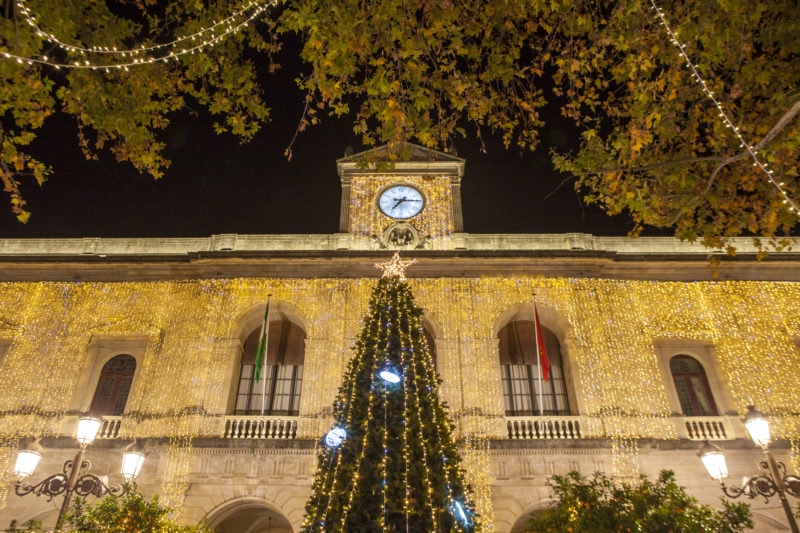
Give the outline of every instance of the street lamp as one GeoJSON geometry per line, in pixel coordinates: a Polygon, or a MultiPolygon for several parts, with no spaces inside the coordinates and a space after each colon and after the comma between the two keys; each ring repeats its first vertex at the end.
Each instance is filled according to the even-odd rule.
{"type": "Polygon", "coordinates": [[[82,417],[79,421],[76,435],[80,448],[74,459],[66,461],[62,468],[62,473],[54,474],[35,484],[31,484],[22,480],[32,475],[44,452],[38,438],[19,451],[15,465],[14,472],[18,479],[15,488],[17,496],[24,496],[29,494],[48,496],[48,501],[64,493],[64,499],[56,522],[55,531],[61,531],[73,494],[83,497],[90,495],[100,497],[110,494],[117,496],[127,494],[130,489],[128,482],[137,478],[146,454],[136,441],[124,449],[121,474],[126,479],[122,484],[110,487],[101,478],[89,473],[91,462],[85,458],[86,447],[94,441],[101,425],[101,421],[91,417],[82,417]]]}
{"type": "Polygon", "coordinates": [[[784,463],[776,461],[768,449],[770,438],[769,423],[766,415],[753,407],[749,406],[744,421],[745,426],[753,442],[762,448],[765,459],[758,462],[761,473],[745,479],[741,487],[726,485],[725,480],[728,476],[728,472],[724,454],[719,446],[706,441],[699,451],[698,455],[708,471],[710,476],[719,482],[724,493],[731,498],[737,498],[744,495],[752,499],[761,495],[767,503],[770,497],[777,494],[785,511],[790,528],[793,533],[800,533],[796,518],[786,497],[787,493],[800,499],[800,478],[792,475],[787,475],[784,463]]]}

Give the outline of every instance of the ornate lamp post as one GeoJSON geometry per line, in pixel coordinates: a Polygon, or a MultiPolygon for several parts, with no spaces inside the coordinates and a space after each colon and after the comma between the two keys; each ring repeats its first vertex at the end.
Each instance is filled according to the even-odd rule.
{"type": "Polygon", "coordinates": [[[140,445],[134,442],[123,451],[122,476],[126,479],[123,483],[110,487],[107,482],[89,472],[92,464],[85,456],[86,447],[94,441],[102,422],[93,417],[84,417],[79,420],[76,438],[80,444],[80,448],[74,459],[65,461],[61,473],[53,474],[34,485],[22,480],[32,474],[42,457],[43,449],[37,438],[18,454],[14,472],[18,479],[14,489],[19,497],[30,494],[47,496],[49,501],[63,493],[64,497],[55,527],[56,531],[61,531],[73,494],[83,497],[90,495],[101,497],[107,494],[122,495],[129,491],[129,482],[138,476],[146,455],[140,445]]]}
{"type": "Polygon", "coordinates": [[[770,438],[770,433],[768,420],[765,414],[757,410],[753,406],[749,406],[748,411],[744,419],[744,423],[749,434],[754,443],[762,448],[764,459],[758,463],[761,473],[746,479],[741,487],[726,485],[725,480],[728,476],[728,472],[724,454],[720,447],[708,442],[703,445],[698,454],[712,478],[720,482],[723,491],[729,498],[737,498],[744,495],[752,499],[761,496],[767,501],[772,496],[777,494],[785,511],[792,533],[800,533],[796,518],[786,497],[787,493],[800,499],[800,478],[786,474],[786,467],[782,462],[776,461],[768,449],[770,438]]]}

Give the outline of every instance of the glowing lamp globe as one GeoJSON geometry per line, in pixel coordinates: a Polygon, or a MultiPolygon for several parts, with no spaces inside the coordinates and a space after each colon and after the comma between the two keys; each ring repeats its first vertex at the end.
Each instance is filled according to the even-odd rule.
{"type": "Polygon", "coordinates": [[[379,372],[379,376],[388,383],[393,384],[399,383],[401,381],[401,377],[399,373],[392,367],[387,365],[379,372]]]}
{"type": "Polygon", "coordinates": [[[453,500],[450,505],[450,511],[452,516],[463,526],[467,527],[472,525],[472,520],[471,518],[472,512],[467,509],[461,501],[457,500],[453,500]]]}
{"type": "Polygon", "coordinates": [[[748,407],[748,411],[744,418],[744,424],[751,438],[755,444],[763,448],[767,447],[771,440],[770,430],[767,415],[757,410],[752,405],[748,407]]]}
{"type": "Polygon", "coordinates": [[[32,475],[41,459],[42,457],[43,449],[37,439],[30,443],[23,449],[19,450],[14,469],[14,475],[20,480],[32,475]]]}
{"type": "Polygon", "coordinates": [[[338,447],[344,441],[347,436],[346,430],[340,427],[335,427],[326,434],[324,441],[325,440],[326,445],[332,448],[338,447]]]}
{"type": "Polygon", "coordinates": [[[121,472],[122,476],[128,481],[137,478],[145,460],[146,454],[142,446],[135,441],[133,443],[126,447],[123,453],[121,472]]]}
{"type": "Polygon", "coordinates": [[[707,441],[706,441],[698,453],[698,455],[706,468],[710,476],[717,481],[721,482],[728,477],[728,471],[725,457],[721,448],[707,441]]]}
{"type": "Polygon", "coordinates": [[[87,416],[79,419],[77,429],[76,438],[81,445],[85,446],[91,444],[95,439],[102,424],[101,420],[97,418],[87,416]]]}

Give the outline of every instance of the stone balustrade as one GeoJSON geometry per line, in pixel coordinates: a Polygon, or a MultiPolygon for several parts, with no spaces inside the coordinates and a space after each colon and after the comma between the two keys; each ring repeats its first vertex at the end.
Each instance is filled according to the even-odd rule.
{"type": "MultiPolygon", "coordinates": [[[[584,430],[587,426],[580,416],[522,416],[520,417],[506,417],[507,438],[514,440],[541,440],[545,439],[566,440],[585,439],[584,430]]],[[[299,417],[288,416],[227,415],[221,418],[224,424],[221,438],[232,439],[297,439],[299,417]]],[[[732,440],[736,438],[736,432],[728,418],[723,416],[711,417],[675,417],[677,437],[694,441],[717,441],[732,440]]],[[[102,416],[102,425],[97,436],[98,439],[115,439],[119,437],[123,416],[102,416]]]]}
{"type": "Polygon", "coordinates": [[[229,415],[224,417],[225,419],[223,438],[240,439],[296,439],[298,423],[298,417],[254,416],[239,416],[229,415]]]}
{"type": "Polygon", "coordinates": [[[509,439],[531,440],[546,439],[583,439],[581,428],[580,416],[526,416],[524,417],[506,417],[509,439]]]}
{"type": "Polygon", "coordinates": [[[708,441],[731,440],[735,438],[735,433],[727,417],[717,416],[712,416],[708,417],[684,417],[680,418],[681,424],[678,429],[678,433],[679,437],[697,441],[708,441]]]}

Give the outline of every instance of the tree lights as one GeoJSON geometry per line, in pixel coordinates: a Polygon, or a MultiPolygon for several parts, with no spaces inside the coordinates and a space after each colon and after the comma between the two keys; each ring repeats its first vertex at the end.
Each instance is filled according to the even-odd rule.
{"type": "Polygon", "coordinates": [[[333,431],[344,426],[350,428],[347,440],[320,450],[312,494],[307,503],[303,530],[307,532],[368,530],[389,532],[412,531],[473,531],[475,527],[459,456],[446,411],[438,397],[438,379],[420,320],[421,310],[414,305],[410,289],[402,277],[410,261],[402,261],[396,253],[392,261],[381,264],[384,274],[375,289],[334,407],[334,415],[337,425],[325,438],[326,444],[333,431]]]}

